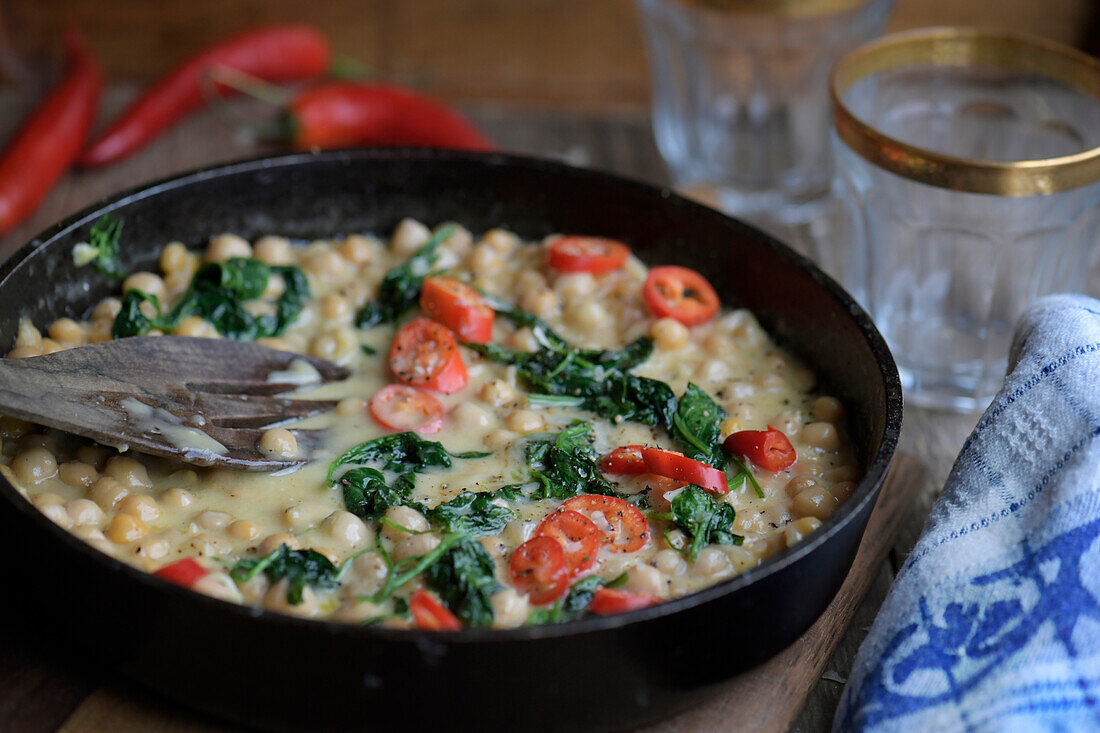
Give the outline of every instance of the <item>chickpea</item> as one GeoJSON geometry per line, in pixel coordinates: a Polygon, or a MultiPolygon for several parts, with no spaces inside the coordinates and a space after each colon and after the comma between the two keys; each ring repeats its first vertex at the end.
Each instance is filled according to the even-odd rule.
{"type": "Polygon", "coordinates": [[[349,397],[341,400],[337,403],[335,410],[337,414],[347,417],[362,414],[367,407],[367,401],[359,397],[349,397]]]}
{"type": "Polygon", "coordinates": [[[466,259],[467,265],[472,272],[479,276],[488,276],[496,272],[504,265],[504,261],[499,252],[484,243],[480,243],[473,247],[466,259]]]}
{"type": "Polygon", "coordinates": [[[273,428],[265,431],[262,435],[257,446],[258,450],[264,455],[271,458],[288,459],[294,458],[298,453],[297,439],[292,432],[284,428],[273,428]]]}
{"type": "Polygon", "coordinates": [[[164,277],[165,288],[168,293],[172,295],[177,295],[181,294],[187,289],[191,282],[194,274],[188,269],[182,269],[171,272],[164,277]]]}
{"type": "Polygon", "coordinates": [[[117,508],[120,513],[128,514],[147,523],[156,520],[160,515],[160,510],[155,499],[150,496],[143,494],[130,494],[122,499],[118,504],[117,508]]]}
{"type": "Polygon", "coordinates": [[[98,526],[105,521],[105,515],[101,508],[94,502],[88,499],[75,499],[68,502],[65,507],[74,524],[78,526],[98,526]]]}
{"type": "Polygon", "coordinates": [[[503,539],[509,544],[513,546],[518,546],[530,539],[539,523],[530,519],[515,519],[508,523],[502,532],[503,539]]]}
{"type": "Polygon", "coordinates": [[[134,273],[128,276],[124,281],[122,287],[123,292],[131,290],[137,290],[147,294],[152,295],[163,301],[166,293],[166,288],[164,280],[159,276],[153,273],[144,271],[134,273]]]}
{"type": "Polygon", "coordinates": [[[65,529],[71,529],[73,522],[65,507],[60,504],[51,504],[40,509],[43,514],[52,521],[65,529]]]}
{"type": "Polygon", "coordinates": [[[554,289],[564,301],[580,301],[592,295],[596,289],[596,279],[591,273],[582,272],[576,273],[566,273],[558,276],[554,283],[554,289]]]}
{"type": "Polygon", "coordinates": [[[494,420],[488,411],[473,402],[462,402],[452,411],[448,419],[451,425],[464,431],[472,430],[480,428],[487,428],[494,420]]]}
{"type": "Polygon", "coordinates": [[[560,310],[560,298],[550,289],[528,291],[522,295],[521,302],[521,308],[531,312],[543,319],[551,318],[560,310]]]}
{"type": "Polygon", "coordinates": [[[358,234],[352,234],[345,238],[338,248],[339,253],[347,260],[359,266],[378,259],[381,254],[381,245],[377,240],[358,234]]]}
{"type": "Polygon", "coordinates": [[[33,346],[22,346],[16,347],[7,353],[6,357],[12,359],[28,358],[42,355],[45,352],[40,341],[39,343],[33,346]]]}
{"type": "Polygon", "coordinates": [[[252,258],[252,247],[244,238],[233,234],[225,233],[211,238],[204,255],[206,261],[213,263],[223,263],[234,258],[252,258]]]}
{"type": "Polygon", "coordinates": [[[325,518],[321,525],[322,531],[330,538],[337,543],[337,549],[342,552],[349,552],[365,545],[373,540],[373,534],[367,526],[359,517],[345,510],[338,510],[325,518]]]}
{"type": "Polygon", "coordinates": [[[743,424],[737,418],[730,416],[723,420],[720,425],[720,434],[723,440],[730,435],[743,429],[743,424]]]}
{"type": "Polygon", "coordinates": [[[158,263],[162,272],[166,275],[177,272],[190,270],[190,254],[184,244],[177,241],[170,243],[163,248],[160,255],[158,263]]]}
{"type": "Polygon", "coordinates": [[[51,339],[64,344],[75,345],[80,345],[86,343],[86,336],[84,328],[78,323],[72,319],[68,318],[62,318],[53,322],[49,327],[48,332],[51,339]]]}
{"type": "Polygon", "coordinates": [[[527,434],[535,432],[545,427],[545,423],[541,415],[531,410],[516,410],[509,414],[506,421],[507,427],[511,430],[521,434],[527,434]]]}
{"type": "Polygon", "coordinates": [[[232,538],[242,541],[249,541],[257,539],[261,533],[259,526],[248,520],[236,520],[227,527],[226,533],[232,538]]]}
{"type": "MultiPolygon", "coordinates": [[[[601,303],[595,300],[584,300],[570,306],[566,314],[566,320],[577,329],[587,332],[599,331],[607,328],[611,325],[612,317],[601,303]]],[[[556,294],[553,299],[557,301],[556,294]]]]}
{"type": "Polygon", "coordinates": [[[57,453],[56,441],[53,435],[47,435],[39,433],[31,433],[21,437],[17,443],[21,449],[43,448],[52,453],[57,453]]]}
{"type": "Polygon", "coordinates": [[[833,484],[828,490],[836,499],[838,503],[842,503],[846,501],[857,488],[857,483],[850,481],[844,481],[833,484]]]}
{"type": "Polygon", "coordinates": [[[79,461],[70,461],[61,464],[58,468],[58,474],[61,481],[70,486],[81,488],[88,488],[99,478],[99,474],[93,466],[79,461]]]}
{"type": "Polygon", "coordinates": [[[384,615],[382,607],[369,601],[362,601],[354,599],[343,602],[331,616],[332,620],[350,624],[361,624],[365,621],[384,615]]]}
{"type": "Polygon", "coordinates": [[[756,385],[762,389],[769,392],[776,392],[788,389],[788,383],[785,378],[777,374],[771,373],[763,373],[758,375],[755,381],[756,385]]]}
{"type": "Polygon", "coordinates": [[[43,338],[41,344],[42,354],[50,354],[65,350],[71,346],[69,345],[64,345],[59,343],[51,338],[43,338]]]}
{"type": "Polygon", "coordinates": [[[398,562],[411,557],[421,557],[429,553],[439,545],[441,540],[435,533],[427,533],[410,536],[396,543],[392,552],[393,561],[398,562]]]}
{"type": "Polygon", "coordinates": [[[331,322],[349,322],[354,314],[354,310],[351,303],[348,299],[341,295],[333,293],[328,295],[321,299],[320,305],[322,318],[326,321],[331,322]]]}
{"type": "Polygon", "coordinates": [[[765,560],[786,548],[786,541],[783,531],[775,531],[761,536],[753,540],[746,542],[744,546],[757,557],[761,560],[765,560]]]}
{"type": "Polygon", "coordinates": [[[323,520],[331,511],[331,507],[319,502],[305,501],[288,506],[283,513],[283,522],[291,531],[300,532],[315,526],[323,520]]]}
{"type": "Polygon", "coordinates": [[[696,561],[691,566],[691,573],[698,577],[716,579],[732,574],[732,564],[728,556],[718,547],[708,546],[701,550],[696,561]]]}
{"type": "Polygon", "coordinates": [[[841,447],[840,435],[833,424],[826,422],[814,422],[803,427],[800,433],[802,440],[810,446],[826,452],[838,452],[841,447]]]}
{"type": "Polygon", "coordinates": [[[479,391],[478,396],[484,402],[499,407],[515,402],[517,398],[516,392],[512,386],[502,379],[493,379],[486,382],[479,391]]]}
{"type": "Polygon", "coordinates": [[[153,560],[160,559],[168,555],[171,549],[171,544],[166,540],[162,538],[152,537],[147,537],[137,542],[133,547],[133,551],[136,555],[153,560]]]}
{"type": "Polygon", "coordinates": [[[25,347],[34,347],[40,345],[42,337],[40,332],[28,318],[21,318],[18,324],[16,338],[14,344],[14,348],[25,347]]]}
{"type": "Polygon", "coordinates": [[[357,339],[349,329],[345,327],[330,330],[317,335],[310,342],[309,351],[310,355],[331,361],[338,361],[349,358],[358,345],[357,339]]]}
{"type": "Polygon", "coordinates": [[[519,245],[519,239],[515,234],[506,230],[499,228],[492,228],[483,235],[482,240],[485,244],[498,252],[502,255],[508,255],[515,251],[519,245]]]}
{"type": "Polygon", "coordinates": [[[115,456],[108,460],[103,472],[107,476],[114,478],[125,486],[132,488],[153,486],[146,467],[135,459],[123,456],[115,456]]]}
{"type": "Polygon", "coordinates": [[[266,235],[257,240],[253,248],[255,258],[269,265],[281,266],[294,264],[295,260],[293,248],[289,240],[284,237],[270,235],[266,235]]]}
{"type": "Polygon", "coordinates": [[[486,446],[492,450],[500,450],[514,442],[520,435],[514,431],[503,429],[496,429],[486,435],[483,442],[486,446]]]}
{"type": "Polygon", "coordinates": [[[726,545],[721,548],[730,560],[736,573],[741,573],[748,569],[755,567],[759,564],[760,560],[757,556],[744,547],[732,545],[726,545]]]}
{"type": "Polygon", "coordinates": [[[529,600],[512,588],[505,588],[489,596],[493,612],[493,627],[498,628],[515,628],[525,624],[530,612],[529,600]]]}
{"type": "Polygon", "coordinates": [[[720,332],[715,332],[705,338],[703,344],[705,352],[710,355],[722,358],[728,358],[737,352],[737,347],[734,341],[727,334],[720,332]]]}
{"type": "Polygon", "coordinates": [[[234,581],[225,572],[214,572],[206,575],[196,581],[190,588],[195,591],[218,599],[241,604],[243,598],[234,581]]]}
{"type": "Polygon", "coordinates": [[[233,519],[232,515],[224,512],[213,510],[206,510],[199,513],[195,519],[195,523],[203,529],[211,531],[221,529],[227,526],[233,519]]]}
{"type": "Polygon", "coordinates": [[[91,320],[114,320],[119,314],[122,309],[122,300],[115,298],[103,298],[95,308],[91,312],[91,320]]]}
{"type": "Polygon", "coordinates": [[[676,550],[672,549],[663,549],[658,552],[654,559],[656,568],[667,576],[679,576],[685,574],[688,569],[688,565],[682,554],[676,550]]]}
{"type": "Polygon", "coordinates": [[[171,488],[164,492],[160,497],[161,504],[170,509],[177,510],[186,508],[194,503],[194,496],[186,490],[181,488],[171,488]]]}
{"type": "Polygon", "coordinates": [[[527,327],[523,327],[513,332],[508,338],[508,342],[511,347],[520,351],[533,352],[539,350],[539,344],[532,330],[527,327]]]}
{"type": "Polygon", "coordinates": [[[687,345],[690,335],[689,329],[684,325],[675,319],[666,317],[656,320],[650,328],[650,335],[658,349],[669,351],[680,349],[687,345]]]}
{"type": "Polygon", "coordinates": [[[355,584],[355,590],[363,594],[370,594],[378,590],[382,585],[388,573],[388,567],[382,557],[377,552],[368,552],[352,560],[352,566],[359,579],[355,584]]]}
{"type": "Polygon", "coordinates": [[[280,338],[276,337],[264,337],[256,339],[255,344],[283,351],[292,351],[287,343],[287,342],[280,338]]]}
{"type": "Polygon", "coordinates": [[[65,502],[64,498],[53,492],[47,492],[35,495],[30,498],[31,503],[37,508],[42,509],[48,506],[55,505],[63,505],[65,502]]]}
{"type": "Polygon", "coordinates": [[[644,564],[639,564],[629,571],[626,589],[632,592],[661,597],[667,597],[669,590],[667,577],[658,568],[644,564]]]}
{"type": "MultiPolygon", "coordinates": [[[[282,276],[276,273],[271,273],[268,277],[264,290],[260,297],[266,299],[276,299],[282,297],[286,291],[286,281],[282,276]]],[[[262,303],[262,305],[273,308],[273,304],[267,303],[262,303]]]]}
{"type": "Polygon", "coordinates": [[[86,335],[86,339],[88,343],[102,343],[113,339],[112,330],[112,321],[94,321],[87,326],[86,335]]]}
{"type": "MultiPolygon", "coordinates": [[[[384,514],[385,518],[394,524],[416,532],[423,532],[428,530],[430,526],[426,518],[418,511],[410,507],[402,506],[395,506],[387,509],[384,514]]],[[[384,522],[381,526],[382,536],[394,542],[399,542],[409,537],[409,533],[390,524],[384,522]]]]}
{"type": "Polygon", "coordinates": [[[268,536],[261,542],[257,549],[260,556],[265,556],[270,554],[283,545],[287,545],[290,550],[296,550],[301,549],[301,544],[295,536],[287,533],[276,533],[268,536]]]}
{"type": "Polygon", "coordinates": [[[821,521],[815,517],[803,517],[787,525],[784,530],[784,538],[787,546],[792,547],[803,540],[806,537],[821,526],[821,521]]]}
{"type": "Polygon", "coordinates": [[[793,478],[785,485],[784,489],[788,496],[793,497],[806,490],[820,485],[817,479],[811,475],[801,475],[793,478]]]}
{"type": "Polygon", "coordinates": [[[323,281],[334,283],[346,281],[356,272],[356,268],[337,252],[327,248],[314,250],[308,254],[304,266],[307,271],[323,281]]]}
{"type": "Polygon", "coordinates": [[[431,231],[423,224],[411,218],[405,218],[400,221],[392,234],[390,242],[390,248],[392,252],[398,255],[408,256],[412,254],[429,241],[432,235],[431,231]]]}
{"type": "Polygon", "coordinates": [[[127,544],[143,538],[147,533],[147,528],[143,521],[129,514],[119,513],[112,518],[106,530],[105,535],[108,539],[117,544],[127,544]]]}
{"type": "Polygon", "coordinates": [[[811,413],[814,420],[820,422],[832,423],[836,424],[842,421],[844,417],[844,408],[840,401],[834,397],[826,396],[822,396],[815,401],[812,408],[811,413]]]}
{"type": "Polygon", "coordinates": [[[58,471],[56,458],[50,451],[43,447],[32,447],[18,453],[12,462],[11,467],[17,478],[23,483],[32,485],[40,483],[57,475],[58,471]]]}
{"type": "Polygon", "coordinates": [[[521,293],[532,290],[539,290],[547,288],[547,281],[542,272],[532,269],[525,269],[516,276],[514,283],[515,291],[521,293]]]}
{"type": "Polygon", "coordinates": [[[129,494],[129,489],[124,486],[117,480],[109,476],[103,476],[93,484],[89,492],[89,497],[105,511],[113,510],[116,504],[129,494]]]}
{"type": "Polygon", "coordinates": [[[93,467],[98,471],[105,465],[106,461],[113,453],[113,451],[101,445],[80,445],[75,452],[75,456],[77,460],[93,467]]]}
{"type": "Polygon", "coordinates": [[[826,489],[819,487],[813,487],[802,492],[793,498],[790,511],[797,517],[814,517],[823,521],[829,518],[839,505],[837,498],[826,489]]]}

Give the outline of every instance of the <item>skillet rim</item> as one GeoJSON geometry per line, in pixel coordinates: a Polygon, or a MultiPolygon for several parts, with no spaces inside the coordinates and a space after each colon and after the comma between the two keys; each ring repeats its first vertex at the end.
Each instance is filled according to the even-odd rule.
{"type": "Polygon", "coordinates": [[[714,219],[765,246],[806,273],[845,309],[867,343],[883,381],[885,411],[883,436],[854,494],[806,540],[771,557],[758,566],[718,584],[648,608],[607,617],[590,617],[568,622],[506,629],[474,628],[451,633],[354,625],[320,619],[308,619],[217,599],[174,585],[99,551],[49,520],[4,477],[0,475],[0,494],[11,506],[73,549],[134,581],[174,595],[181,602],[207,604],[210,611],[238,614],[255,622],[289,626],[326,635],[345,634],[357,639],[370,638],[414,642],[425,635],[438,642],[463,643],[506,642],[582,635],[662,618],[742,590],[794,564],[824,545],[870,502],[876,501],[898,447],[903,415],[902,391],[897,367],[885,341],[864,309],[835,281],[812,262],[773,237],[737,219],[676,194],[670,187],[656,186],[601,169],[579,167],[546,158],[498,152],[487,153],[421,148],[355,148],[320,152],[267,155],[205,166],[135,186],[94,202],[30,239],[0,264],[0,289],[5,288],[14,271],[43,247],[107,214],[167,191],[233,175],[334,163],[348,165],[400,159],[439,165],[451,163],[477,164],[489,170],[498,167],[520,167],[541,175],[587,179],[606,188],[659,199],[663,206],[674,206],[697,218],[714,219]]]}

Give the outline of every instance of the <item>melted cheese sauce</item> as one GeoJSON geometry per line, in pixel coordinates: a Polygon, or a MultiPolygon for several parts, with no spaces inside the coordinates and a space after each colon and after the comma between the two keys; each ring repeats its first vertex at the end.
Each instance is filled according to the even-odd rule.
{"type": "MultiPolygon", "coordinates": [[[[170,305],[180,296],[200,263],[250,255],[271,264],[299,264],[309,279],[313,296],[294,325],[279,338],[260,343],[333,360],[353,372],[345,382],[316,387],[317,373],[303,360],[270,380],[304,385],[294,396],[340,400],[337,409],[292,426],[327,429],[327,439],[305,466],[273,475],[200,468],[119,451],[7,418],[0,418],[0,471],[49,517],[102,551],[151,572],[183,557],[193,557],[212,572],[194,588],[222,598],[280,611],[356,623],[388,614],[392,606],[367,600],[382,584],[387,570],[375,540],[395,559],[423,555],[439,542],[439,532],[411,535],[345,511],[341,490],[325,481],[330,461],[355,444],[389,433],[365,409],[371,394],[393,381],[386,359],[395,327],[386,324],[362,332],[353,326],[354,314],[374,297],[385,272],[404,261],[431,235],[425,225],[405,220],[387,241],[360,235],[297,246],[275,236],[250,243],[232,235],[215,236],[202,255],[171,243],[161,253],[161,274],[137,273],[124,286],[155,293],[170,305]],[[288,603],[285,580],[272,585],[262,573],[237,586],[224,570],[244,558],[260,558],[283,544],[319,551],[337,564],[349,561],[337,589],[307,588],[300,604],[288,603]]],[[[616,349],[647,333],[657,342],[655,352],[635,373],[668,382],[678,396],[693,381],[729,412],[721,434],[771,425],[787,434],[799,455],[793,467],[777,474],[756,470],[763,498],[748,485],[733,486],[725,499],[737,510],[733,530],[745,537],[742,545],[710,545],[691,563],[677,548],[685,538],[675,526],[655,518],[647,546],[633,553],[602,553],[594,571],[606,580],[628,573],[625,589],[669,599],[738,575],[813,532],[851,493],[859,476],[839,401],[814,393],[815,375],[771,342],[750,312],[724,310],[706,324],[690,329],[651,316],[640,295],[647,268],[632,256],[620,270],[603,275],[557,273],[546,268],[546,242],[529,244],[502,230],[491,230],[476,240],[461,227],[442,244],[437,268],[541,317],[574,345],[616,349]]],[[[664,430],[635,423],[606,421],[572,408],[531,406],[514,368],[492,363],[463,348],[470,383],[454,395],[437,395],[447,411],[443,429],[431,437],[452,452],[491,451],[489,457],[455,461],[451,469],[430,468],[417,476],[414,500],[431,507],[467,491],[489,491],[528,479],[523,447],[529,436],[557,433],[578,417],[595,425],[595,449],[602,455],[623,444],[644,444],[677,449],[664,430]]],[[[518,515],[500,534],[480,539],[496,563],[501,589],[492,598],[496,627],[523,625],[533,607],[509,582],[508,559],[559,501],[544,500],[509,504],[518,515]]],[[[59,319],[42,332],[25,321],[10,357],[28,356],[108,338],[119,300],[101,302],[84,322],[59,319]]],[[[133,416],[182,446],[215,453],[222,447],[200,431],[201,418],[189,425],[163,420],[132,405],[133,416]]],[[[527,350],[537,348],[532,333],[497,318],[492,342],[527,350]]],[[[626,494],[647,491],[654,511],[668,511],[668,498],[652,490],[647,476],[612,477],[626,494]]],[[[395,523],[410,528],[429,528],[415,509],[391,510],[395,523]]],[[[197,319],[184,319],[176,333],[219,337],[213,327],[197,319]]],[[[283,284],[273,275],[266,296],[278,295],[283,284]]],[[[398,593],[403,597],[422,584],[416,579],[398,593]]],[[[408,626],[403,618],[387,618],[385,625],[408,626]]]]}

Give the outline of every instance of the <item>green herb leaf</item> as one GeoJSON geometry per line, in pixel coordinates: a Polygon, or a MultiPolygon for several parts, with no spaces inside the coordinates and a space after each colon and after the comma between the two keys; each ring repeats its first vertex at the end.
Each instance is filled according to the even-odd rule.
{"type": "Polygon", "coordinates": [[[728,503],[716,500],[698,486],[688,485],[671,501],[671,512],[674,522],[689,539],[689,544],[682,551],[693,563],[697,560],[700,550],[708,544],[740,545],[743,538],[730,532],[735,518],[735,510],[728,503]]]}
{"type": "Polygon", "coordinates": [[[91,227],[88,242],[77,244],[73,250],[74,263],[79,267],[90,264],[102,274],[117,280],[125,279],[126,273],[118,262],[119,244],[123,223],[120,219],[107,214],[100,217],[91,227]]]}
{"type": "Polygon", "coordinates": [[[511,509],[496,504],[497,494],[490,492],[473,493],[463,492],[453,499],[426,511],[426,515],[430,520],[439,524],[449,531],[460,531],[473,535],[497,534],[517,515],[511,509]]]}
{"type": "Polygon", "coordinates": [[[344,503],[349,511],[363,518],[378,518],[389,508],[395,506],[408,505],[414,488],[414,478],[411,472],[403,474],[396,479],[392,486],[387,485],[384,474],[379,470],[368,467],[358,467],[345,472],[338,481],[342,487],[344,503]]]}
{"type": "Polygon", "coordinates": [[[533,440],[527,444],[526,457],[534,478],[538,481],[538,487],[527,497],[533,499],[567,499],[583,493],[602,494],[622,497],[621,493],[602,476],[599,467],[599,458],[592,446],[594,437],[592,425],[581,421],[575,421],[553,439],[533,440]]]}
{"type": "Polygon", "coordinates": [[[404,263],[388,271],[380,284],[377,298],[365,306],[357,316],[356,324],[359,328],[366,329],[382,323],[395,321],[417,304],[424,281],[437,261],[437,247],[458,229],[454,225],[441,228],[415,253],[404,263]]]}
{"type": "Polygon", "coordinates": [[[727,414],[705,391],[690,382],[684,394],[680,399],[669,431],[684,449],[684,454],[693,459],[720,468],[724,468],[727,456],[721,445],[721,435],[720,424],[727,414]]]}
{"type": "Polygon", "coordinates": [[[169,313],[164,314],[153,296],[134,290],[124,292],[122,308],[113,324],[112,332],[115,338],[145,334],[154,329],[172,331],[185,317],[198,316],[212,324],[222,336],[236,340],[252,340],[279,335],[299,317],[304,303],[311,297],[308,282],[299,268],[291,266],[273,267],[254,259],[235,258],[223,263],[207,263],[196,273],[188,289],[169,313]],[[275,314],[252,315],[244,306],[245,302],[259,298],[266,289],[271,274],[281,275],[285,284],[284,291],[274,303],[275,314]],[[141,313],[140,304],[151,300],[157,307],[157,315],[150,319],[141,313]]]}
{"type": "Polygon", "coordinates": [[[427,569],[426,576],[427,584],[437,591],[448,608],[469,627],[490,626],[493,620],[493,613],[490,596],[502,587],[496,580],[494,561],[481,544],[473,539],[466,537],[455,544],[427,569]]]}
{"type": "Polygon", "coordinates": [[[335,588],[340,586],[338,579],[339,569],[335,566],[323,555],[312,550],[292,550],[285,544],[261,559],[247,559],[239,561],[230,572],[231,577],[239,583],[245,582],[262,571],[272,583],[276,582],[284,578],[288,579],[287,602],[292,605],[299,605],[302,601],[302,595],[306,585],[322,588],[335,588]]]}
{"type": "Polygon", "coordinates": [[[410,431],[385,436],[362,443],[348,450],[331,464],[328,474],[330,482],[341,465],[352,464],[379,463],[386,470],[402,472],[418,472],[429,466],[452,467],[451,457],[464,458],[481,457],[489,454],[481,453],[452,454],[443,447],[441,443],[425,440],[416,433],[410,431]]]}

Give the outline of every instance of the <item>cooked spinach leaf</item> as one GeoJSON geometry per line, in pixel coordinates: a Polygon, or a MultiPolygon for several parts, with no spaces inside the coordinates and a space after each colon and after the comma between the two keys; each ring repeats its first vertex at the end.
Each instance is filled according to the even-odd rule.
{"type": "Polygon", "coordinates": [[[721,445],[720,423],[726,416],[726,412],[703,390],[690,382],[679,401],[668,432],[681,444],[684,454],[691,458],[719,468],[724,468],[727,456],[721,445]]]}
{"type": "Polygon", "coordinates": [[[544,498],[565,499],[586,493],[622,496],[611,483],[604,479],[599,468],[599,457],[592,446],[594,436],[592,425],[581,421],[574,421],[569,427],[552,439],[532,440],[526,447],[526,457],[533,477],[539,484],[528,497],[535,500],[544,498]]]}
{"type": "Polygon", "coordinates": [[[297,319],[310,293],[308,282],[299,268],[292,266],[270,266],[256,259],[235,258],[223,263],[208,263],[199,269],[189,287],[172,310],[165,314],[154,296],[133,289],[124,293],[122,307],[113,324],[112,333],[117,338],[144,334],[155,329],[171,331],[186,317],[197,316],[212,324],[222,336],[236,340],[252,340],[279,335],[297,319]],[[274,303],[275,313],[254,315],[244,307],[245,302],[259,298],[265,290],[271,274],[281,275],[285,284],[285,290],[274,303]],[[142,302],[152,302],[155,312],[154,317],[147,317],[140,309],[142,302]]]}
{"type": "Polygon", "coordinates": [[[742,537],[731,532],[732,525],[735,518],[735,510],[728,503],[715,499],[702,489],[690,484],[671,501],[671,518],[690,540],[689,544],[681,550],[692,562],[697,560],[700,550],[709,544],[741,545],[742,537]]]}
{"type": "Polygon", "coordinates": [[[284,578],[288,579],[287,602],[292,605],[299,605],[302,601],[302,595],[306,585],[322,588],[335,588],[340,586],[338,579],[339,570],[324,555],[312,550],[292,550],[285,544],[261,559],[242,559],[230,571],[231,577],[239,583],[248,581],[260,572],[264,572],[268,579],[273,583],[284,578]]]}
{"type": "Polygon", "coordinates": [[[392,485],[387,485],[384,474],[380,471],[369,467],[358,467],[343,473],[338,483],[342,487],[344,503],[349,511],[363,518],[378,518],[391,506],[409,505],[415,481],[413,473],[409,472],[399,476],[392,485]]]}
{"type": "Polygon", "coordinates": [[[356,324],[359,328],[366,329],[382,323],[395,321],[416,305],[425,279],[431,271],[437,259],[437,250],[439,245],[454,233],[456,226],[448,226],[440,229],[404,263],[388,271],[380,284],[377,298],[366,305],[358,314],[356,324]]]}
{"type": "Polygon", "coordinates": [[[117,280],[122,279],[127,275],[118,262],[119,244],[123,221],[106,213],[95,221],[89,232],[89,241],[78,243],[72,251],[74,263],[78,267],[90,264],[102,274],[117,280]]]}
{"type": "Polygon", "coordinates": [[[409,431],[385,436],[362,443],[348,450],[331,464],[328,475],[330,481],[340,466],[348,464],[381,463],[383,469],[398,472],[418,472],[429,466],[450,467],[452,458],[471,459],[490,455],[484,452],[451,453],[444,448],[441,443],[423,439],[417,433],[409,431]]]}
{"type": "Polygon", "coordinates": [[[494,561],[481,544],[472,538],[466,537],[457,542],[426,570],[426,583],[438,592],[443,601],[452,612],[469,627],[490,626],[493,620],[493,611],[489,596],[501,588],[496,579],[494,561]]]}
{"type": "Polygon", "coordinates": [[[440,525],[449,531],[462,531],[472,535],[495,534],[501,531],[507,523],[516,517],[516,513],[510,509],[496,504],[499,492],[483,492],[479,493],[463,492],[453,499],[424,511],[429,520],[440,525]]]}

